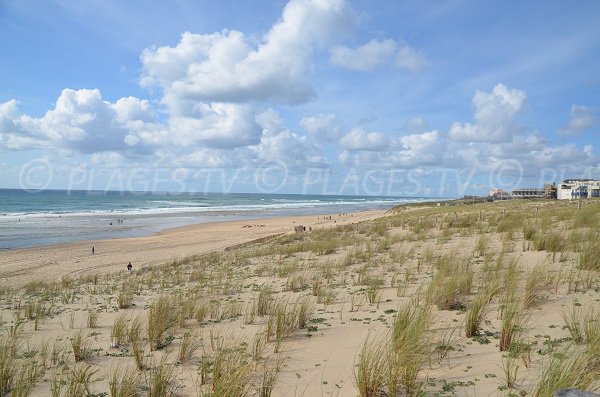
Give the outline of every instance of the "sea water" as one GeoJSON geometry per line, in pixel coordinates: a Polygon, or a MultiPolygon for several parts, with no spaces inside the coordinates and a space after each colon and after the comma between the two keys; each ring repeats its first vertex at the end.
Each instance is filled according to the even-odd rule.
{"type": "Polygon", "coordinates": [[[398,204],[433,200],[425,197],[352,196],[301,195],[297,194],[187,193],[150,192],[77,191],[49,190],[35,192],[13,189],[0,189],[0,249],[6,249],[46,245],[76,241],[119,238],[149,235],[164,229],[192,224],[232,220],[247,220],[283,216],[336,214],[376,209],[386,209],[398,204]]]}

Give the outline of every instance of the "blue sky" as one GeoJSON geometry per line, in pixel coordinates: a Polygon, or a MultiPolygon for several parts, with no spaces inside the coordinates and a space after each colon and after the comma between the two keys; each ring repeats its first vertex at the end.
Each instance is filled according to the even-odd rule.
{"type": "Polygon", "coordinates": [[[411,1],[395,2],[356,0],[229,1],[183,1],[164,2],[91,0],[86,2],[9,0],[0,3],[0,187],[132,190],[161,190],[445,196],[537,185],[570,177],[600,177],[600,3],[596,1],[411,1]]]}

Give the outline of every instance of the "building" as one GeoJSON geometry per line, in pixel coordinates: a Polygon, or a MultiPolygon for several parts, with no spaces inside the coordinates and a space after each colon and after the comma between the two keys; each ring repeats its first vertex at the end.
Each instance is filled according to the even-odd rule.
{"type": "Polygon", "coordinates": [[[494,189],[490,191],[489,190],[488,197],[489,197],[494,201],[499,200],[503,200],[512,199],[511,195],[507,192],[501,189],[494,189]]]}
{"type": "Polygon", "coordinates": [[[557,187],[555,183],[551,183],[553,184],[544,184],[544,197],[548,199],[556,199],[557,197],[557,187]]]}
{"type": "Polygon", "coordinates": [[[511,196],[514,198],[536,198],[557,199],[557,188],[555,183],[551,184],[544,184],[544,188],[522,188],[516,189],[511,192],[511,196]]]}
{"type": "Polygon", "coordinates": [[[600,180],[588,179],[568,179],[563,181],[557,190],[557,199],[574,199],[583,198],[600,197],[600,180]]]}
{"type": "Polygon", "coordinates": [[[544,198],[545,196],[545,192],[544,188],[518,188],[520,189],[516,189],[511,192],[511,196],[514,198],[544,198]]]}

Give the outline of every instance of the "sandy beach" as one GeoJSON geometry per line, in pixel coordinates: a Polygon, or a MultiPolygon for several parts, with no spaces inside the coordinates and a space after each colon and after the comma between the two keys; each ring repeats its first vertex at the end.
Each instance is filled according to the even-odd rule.
{"type": "Polygon", "coordinates": [[[315,229],[331,228],[335,226],[364,221],[382,216],[386,211],[376,210],[341,215],[337,214],[272,218],[238,221],[213,222],[168,229],[148,237],[123,238],[111,240],[87,241],[31,248],[0,250],[0,283],[13,286],[19,286],[34,280],[59,281],[64,274],[73,277],[125,269],[128,262],[131,262],[135,269],[155,265],[183,257],[211,252],[277,234],[294,232],[294,226],[301,225],[315,229]],[[90,254],[93,246],[96,254],[90,254]]]}
{"type": "Polygon", "coordinates": [[[586,203],[517,201],[484,204],[431,206],[410,205],[392,212],[372,211],[345,215],[313,216],[202,224],[167,230],[150,237],[96,241],[0,252],[0,323],[5,336],[0,341],[0,366],[12,377],[5,381],[13,390],[28,390],[30,397],[44,397],[63,386],[57,397],[85,396],[87,387],[94,395],[151,397],[340,396],[462,396],[551,397],[553,391],[564,386],[596,391],[600,386],[600,334],[596,323],[600,312],[600,263],[597,259],[600,207],[595,201],[586,203]],[[313,231],[297,234],[293,228],[302,224],[313,231]],[[132,274],[125,270],[128,260],[135,266],[132,274]],[[108,394],[112,387],[130,392],[108,394]]]}

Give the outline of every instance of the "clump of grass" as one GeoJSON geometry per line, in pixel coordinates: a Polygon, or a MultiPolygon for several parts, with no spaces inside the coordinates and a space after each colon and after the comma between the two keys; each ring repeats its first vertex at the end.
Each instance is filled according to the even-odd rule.
{"type": "Polygon", "coordinates": [[[127,313],[123,313],[115,318],[111,332],[111,347],[116,348],[125,344],[129,338],[128,337],[128,332],[127,325],[128,317],[127,313]]]}
{"type": "Polygon", "coordinates": [[[256,311],[257,315],[262,316],[268,315],[270,313],[271,305],[271,297],[272,293],[271,289],[266,287],[262,287],[259,292],[257,299],[257,304],[256,311]]]}
{"type": "Polygon", "coordinates": [[[308,287],[307,276],[304,272],[291,273],[288,277],[286,283],[286,289],[291,291],[296,292],[300,291],[308,287]]]}
{"type": "Polygon", "coordinates": [[[165,356],[164,355],[162,360],[157,364],[151,366],[148,370],[144,371],[145,385],[148,397],[167,397],[174,396],[178,387],[176,369],[174,365],[167,363],[165,356]]]}
{"type": "Polygon", "coordinates": [[[121,290],[117,296],[117,304],[119,309],[123,309],[127,308],[131,306],[133,302],[133,293],[124,287],[121,290]]]}
{"type": "Polygon", "coordinates": [[[598,345],[591,347],[582,347],[571,344],[566,346],[558,352],[550,357],[548,361],[543,365],[539,379],[530,395],[533,397],[549,397],[553,396],[554,392],[559,389],[571,388],[589,391],[596,391],[600,389],[600,351],[598,345]]]}
{"type": "Polygon", "coordinates": [[[148,339],[150,343],[150,349],[153,350],[161,349],[168,344],[164,337],[166,332],[177,323],[177,314],[175,310],[173,310],[174,305],[170,298],[166,296],[161,296],[154,301],[148,312],[147,319],[147,323],[148,339]]]}
{"type": "Polygon", "coordinates": [[[574,304],[567,310],[563,311],[563,318],[574,343],[578,344],[587,343],[593,343],[600,339],[600,311],[595,307],[583,308],[580,306],[574,304]]]}
{"type": "Polygon", "coordinates": [[[388,364],[387,359],[387,352],[385,342],[367,338],[364,343],[359,356],[354,375],[355,384],[361,397],[377,397],[385,387],[385,374],[388,364]]]}
{"type": "Polygon", "coordinates": [[[481,322],[483,321],[487,311],[487,306],[499,290],[497,283],[493,281],[491,281],[477,294],[469,306],[465,314],[465,337],[472,337],[478,334],[481,322]]]}
{"type": "Polygon", "coordinates": [[[585,245],[579,254],[578,261],[578,265],[580,270],[596,271],[600,271],[600,255],[597,253],[600,252],[600,241],[593,241],[585,245]]]}
{"type": "Polygon", "coordinates": [[[524,295],[524,304],[525,308],[530,308],[536,305],[543,299],[541,295],[542,292],[546,286],[547,274],[547,268],[543,266],[538,264],[532,270],[529,274],[526,281],[524,295]]]}
{"type": "Polygon", "coordinates": [[[596,204],[592,205],[586,206],[580,210],[575,214],[574,221],[575,227],[579,227],[596,228],[600,225],[600,217],[599,219],[600,211],[600,206],[596,204]]]}
{"type": "Polygon", "coordinates": [[[473,273],[468,262],[464,263],[457,263],[457,260],[446,257],[442,257],[438,262],[438,270],[429,286],[430,294],[433,301],[440,310],[455,310],[464,308],[467,296],[470,292],[473,282],[473,273]]]}
{"type": "Polygon", "coordinates": [[[250,353],[254,360],[258,361],[262,359],[262,355],[266,344],[266,339],[265,335],[263,331],[260,331],[255,334],[251,347],[251,351],[250,353]]]}
{"type": "Polygon", "coordinates": [[[88,396],[92,394],[90,387],[93,382],[92,377],[99,371],[93,369],[91,365],[79,365],[72,368],[67,375],[66,384],[65,397],[73,397],[88,396]]]}
{"type": "Polygon", "coordinates": [[[92,353],[91,344],[90,340],[88,335],[81,330],[80,330],[74,334],[71,339],[71,345],[74,356],[75,362],[85,361],[91,358],[92,353]]]}
{"type": "Polygon", "coordinates": [[[137,369],[141,371],[147,368],[145,357],[145,352],[143,346],[143,342],[137,339],[131,341],[132,356],[133,356],[137,369]]]}
{"type": "Polygon", "coordinates": [[[519,335],[524,329],[524,327],[528,318],[523,305],[519,300],[510,300],[503,303],[500,341],[499,346],[500,351],[508,351],[513,343],[517,342],[519,335]]]}
{"type": "Polygon", "coordinates": [[[136,397],[139,393],[139,388],[141,381],[139,374],[129,368],[123,369],[118,366],[110,370],[108,378],[110,397],[136,397]]]}
{"type": "Polygon", "coordinates": [[[517,384],[517,379],[519,367],[518,362],[513,358],[508,357],[502,359],[502,367],[503,373],[502,382],[505,387],[509,389],[514,389],[517,384]]]}
{"type": "Polygon", "coordinates": [[[267,321],[267,339],[274,335],[276,344],[275,347],[275,352],[277,353],[283,341],[292,334],[297,325],[298,313],[298,305],[291,306],[285,301],[279,301],[273,307],[272,312],[267,321]]]}
{"type": "MultiPolygon", "coordinates": [[[[14,379],[14,384],[12,390],[11,397],[27,397],[32,393],[33,389],[43,372],[43,368],[38,363],[35,359],[29,359],[20,364],[16,372],[16,375],[14,379]]],[[[0,395],[4,395],[3,394],[0,390],[0,395]]]]}
{"type": "Polygon", "coordinates": [[[456,350],[452,343],[452,340],[457,329],[456,327],[450,328],[444,330],[439,337],[435,345],[435,350],[438,357],[438,361],[440,364],[443,359],[447,358],[450,351],[456,350]]]}
{"type": "Polygon", "coordinates": [[[310,297],[304,297],[298,299],[296,303],[297,311],[297,327],[301,329],[305,329],[314,312],[315,308],[313,301],[310,297]]]}
{"type": "Polygon", "coordinates": [[[222,346],[216,350],[212,362],[212,389],[215,396],[244,396],[248,394],[250,390],[253,366],[243,347],[232,344],[222,346]]]}
{"type": "MultiPolygon", "coordinates": [[[[428,298],[419,293],[399,309],[398,314],[392,326],[391,341],[391,354],[394,359],[389,362],[396,367],[391,369],[396,375],[392,378],[397,378],[406,395],[414,395],[418,393],[421,387],[421,383],[417,379],[420,372],[428,361],[431,353],[431,334],[429,330],[432,319],[432,313],[431,306],[427,303],[418,303],[423,301],[428,302],[428,298]]],[[[394,384],[388,384],[388,389],[395,391],[398,385],[394,384]]]]}
{"type": "Polygon", "coordinates": [[[478,239],[476,245],[475,249],[475,253],[479,256],[484,256],[488,247],[488,239],[485,234],[481,234],[478,239]]]}
{"type": "Polygon", "coordinates": [[[184,364],[188,363],[191,359],[194,354],[202,345],[201,339],[196,333],[186,332],[183,336],[181,340],[178,357],[179,363],[184,364]]]}
{"type": "Polygon", "coordinates": [[[141,338],[143,324],[142,315],[141,313],[134,317],[131,321],[127,335],[127,339],[131,345],[132,356],[133,356],[136,366],[140,371],[146,369],[144,346],[143,342],[141,338]]]}
{"type": "Polygon", "coordinates": [[[497,232],[501,233],[505,232],[510,233],[519,228],[523,226],[523,217],[519,214],[510,213],[504,216],[499,222],[497,226],[497,232]]]}
{"type": "Polygon", "coordinates": [[[70,353],[69,346],[61,341],[57,339],[53,342],[50,352],[49,361],[52,366],[61,365],[65,364],[68,361],[70,353]]]}
{"type": "Polygon", "coordinates": [[[381,289],[383,285],[383,280],[373,277],[369,277],[366,282],[367,286],[365,293],[366,293],[367,300],[369,304],[378,303],[381,298],[381,289]]]}
{"type": "Polygon", "coordinates": [[[531,225],[527,225],[523,227],[523,236],[524,240],[528,241],[532,241],[536,238],[537,231],[535,227],[531,225]]]}
{"type": "Polygon", "coordinates": [[[98,325],[99,315],[98,311],[92,309],[88,311],[87,322],[87,327],[90,328],[96,328],[98,325]]]}
{"type": "Polygon", "coordinates": [[[260,373],[259,374],[259,383],[257,389],[257,393],[259,397],[270,397],[272,393],[274,385],[280,370],[283,365],[284,361],[283,357],[279,357],[272,360],[267,360],[262,364],[260,373]]]}
{"type": "Polygon", "coordinates": [[[16,351],[13,339],[6,337],[0,337],[0,395],[5,396],[12,388],[16,369],[14,365],[16,351]]]}
{"type": "Polygon", "coordinates": [[[552,232],[547,234],[542,234],[536,235],[533,241],[534,248],[539,251],[543,251],[552,252],[554,257],[556,253],[561,252],[564,248],[565,243],[564,239],[562,235],[556,232],[552,232]]]}
{"type": "Polygon", "coordinates": [[[209,302],[203,300],[199,302],[196,305],[194,313],[194,318],[200,323],[204,322],[209,313],[209,302]]]}

